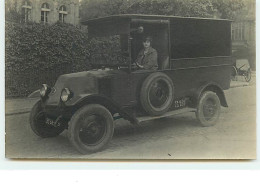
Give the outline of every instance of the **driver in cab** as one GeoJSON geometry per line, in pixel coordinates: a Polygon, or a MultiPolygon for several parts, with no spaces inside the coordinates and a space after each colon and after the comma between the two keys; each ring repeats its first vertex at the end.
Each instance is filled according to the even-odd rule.
{"type": "Polygon", "coordinates": [[[135,62],[138,68],[148,70],[157,70],[158,68],[157,55],[157,51],[153,48],[151,46],[152,38],[148,36],[149,37],[144,37],[143,42],[143,48],[139,53],[135,62]]]}

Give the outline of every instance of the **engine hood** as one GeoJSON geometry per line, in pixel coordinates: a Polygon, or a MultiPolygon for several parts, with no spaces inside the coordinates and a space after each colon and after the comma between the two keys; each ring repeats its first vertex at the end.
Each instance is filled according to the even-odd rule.
{"type": "Polygon", "coordinates": [[[49,97],[46,102],[49,105],[58,105],[59,102],[62,89],[67,88],[69,88],[73,93],[73,98],[66,103],[71,104],[73,104],[83,96],[85,96],[88,94],[99,94],[99,82],[103,79],[107,79],[111,78],[115,75],[118,75],[126,72],[119,70],[111,70],[107,69],[105,70],[93,70],[75,73],[61,75],[57,80],[54,86],[52,91],[49,95],[49,97]]]}

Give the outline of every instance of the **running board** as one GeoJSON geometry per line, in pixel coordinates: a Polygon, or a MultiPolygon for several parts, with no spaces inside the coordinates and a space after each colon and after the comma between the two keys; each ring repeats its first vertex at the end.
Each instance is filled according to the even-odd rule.
{"type": "Polygon", "coordinates": [[[181,109],[170,111],[160,116],[148,116],[136,117],[136,119],[138,122],[139,123],[147,121],[161,118],[166,117],[167,117],[175,115],[184,113],[189,112],[194,112],[197,110],[194,108],[183,108],[181,109]]]}

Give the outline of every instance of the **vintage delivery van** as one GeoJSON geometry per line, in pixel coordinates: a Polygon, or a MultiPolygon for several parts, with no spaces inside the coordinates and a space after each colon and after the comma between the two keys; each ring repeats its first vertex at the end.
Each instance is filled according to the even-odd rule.
{"type": "Polygon", "coordinates": [[[230,74],[232,69],[231,46],[231,21],[218,19],[197,18],[151,15],[131,15],[125,14],[82,21],[82,24],[87,25],[89,37],[109,37],[115,35],[119,35],[121,46],[121,55],[114,64],[102,63],[102,59],[92,56],[92,70],[61,75],[53,87],[43,84],[40,90],[41,100],[34,105],[30,117],[30,124],[33,131],[41,137],[53,137],[59,135],[64,129],[68,129],[68,137],[74,147],[83,154],[102,150],[112,138],[114,130],[114,120],[120,118],[128,120],[133,124],[141,124],[142,122],[191,111],[196,114],[197,122],[203,126],[212,126],[218,121],[221,106],[228,107],[223,90],[230,89],[230,74]],[[142,44],[140,39],[144,34],[153,37],[152,47],[158,52],[158,70],[153,70],[136,69],[135,61],[142,44]]]}

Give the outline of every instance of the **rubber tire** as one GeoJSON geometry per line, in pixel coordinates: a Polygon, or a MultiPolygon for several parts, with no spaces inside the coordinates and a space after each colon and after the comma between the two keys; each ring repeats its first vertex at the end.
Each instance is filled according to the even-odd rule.
{"type": "Polygon", "coordinates": [[[29,120],[31,128],[35,134],[43,138],[53,137],[57,136],[65,130],[65,124],[63,124],[59,127],[55,127],[46,129],[41,129],[38,127],[38,123],[35,119],[35,116],[38,115],[39,112],[43,111],[42,106],[41,100],[39,100],[33,107],[31,111],[29,120]]]}
{"type": "Polygon", "coordinates": [[[140,99],[141,104],[146,113],[152,116],[157,116],[162,115],[167,112],[172,105],[174,98],[174,86],[172,81],[166,74],[159,72],[155,72],[157,73],[153,73],[146,78],[143,83],[141,88],[140,99]],[[148,94],[152,84],[154,83],[152,82],[159,80],[164,80],[167,84],[169,88],[169,98],[163,107],[159,109],[157,109],[153,106],[149,100],[149,96],[148,94]]]}
{"type": "Polygon", "coordinates": [[[96,104],[91,104],[85,106],[81,108],[77,111],[75,113],[72,117],[69,123],[68,132],[68,137],[71,143],[80,153],[84,154],[97,152],[103,149],[109,142],[112,138],[114,131],[114,125],[113,118],[110,112],[104,106],[96,104]],[[86,115],[93,115],[93,113],[104,117],[106,121],[107,130],[103,139],[98,145],[93,146],[89,146],[82,143],[79,137],[79,133],[77,132],[77,128],[79,125],[79,120],[82,115],[88,116],[86,115]]]}
{"type": "Polygon", "coordinates": [[[219,98],[216,93],[215,93],[211,91],[205,91],[201,96],[199,101],[196,113],[197,120],[198,120],[201,126],[206,127],[212,126],[216,124],[219,119],[220,114],[221,106],[219,98]],[[209,98],[214,100],[216,104],[216,108],[217,108],[215,116],[210,120],[206,120],[204,115],[203,112],[203,106],[206,100],[209,99],[209,98]]]}
{"type": "Polygon", "coordinates": [[[252,73],[251,75],[251,69],[249,68],[246,73],[247,75],[244,76],[246,82],[250,82],[251,78],[252,73]]]}

